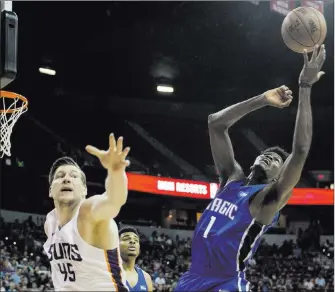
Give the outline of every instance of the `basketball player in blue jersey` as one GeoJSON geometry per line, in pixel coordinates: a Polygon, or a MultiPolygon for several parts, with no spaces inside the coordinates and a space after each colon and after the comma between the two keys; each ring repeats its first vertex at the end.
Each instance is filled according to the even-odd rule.
{"type": "Polygon", "coordinates": [[[229,107],[209,116],[210,143],[215,164],[221,176],[220,187],[215,197],[208,206],[202,215],[195,229],[192,245],[192,264],[190,270],[181,277],[175,291],[250,291],[250,285],[245,276],[246,268],[249,260],[255,254],[262,235],[277,222],[280,210],[285,206],[292,194],[292,190],[298,182],[311,145],[312,135],[312,118],[310,97],[312,85],[317,82],[324,73],[320,71],[325,59],[325,47],[315,47],[311,59],[304,52],[304,65],[299,78],[299,100],[292,148],[292,152],[289,156],[285,151],[278,147],[269,148],[256,158],[249,175],[245,176],[241,167],[235,160],[232,144],[229,137],[228,129],[245,115],[253,111],[268,105],[279,108],[288,107],[292,100],[292,92],[285,86],[267,91],[265,93],[229,107]],[[223,181],[222,176],[228,177],[227,182],[223,181]]]}
{"type": "Polygon", "coordinates": [[[135,266],[135,262],[140,252],[140,248],[139,235],[136,229],[132,227],[124,227],[119,231],[120,249],[120,253],[121,255],[123,268],[126,275],[126,283],[128,287],[129,291],[134,291],[138,292],[143,291],[153,291],[153,287],[152,282],[150,275],[137,266],[135,266]]]}

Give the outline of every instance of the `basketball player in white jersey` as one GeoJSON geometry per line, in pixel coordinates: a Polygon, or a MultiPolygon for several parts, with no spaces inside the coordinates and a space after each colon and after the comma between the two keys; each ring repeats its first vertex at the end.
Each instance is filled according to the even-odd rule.
{"type": "Polygon", "coordinates": [[[106,191],[101,195],[96,195],[86,199],[87,192],[86,179],[85,175],[78,165],[70,158],[64,157],[55,161],[50,171],[49,178],[50,187],[49,195],[54,201],[55,209],[48,214],[44,225],[47,238],[44,249],[50,261],[52,272],[52,279],[56,291],[128,291],[120,255],[118,229],[114,219],[127,199],[127,179],[125,171],[130,162],[126,159],[130,149],[128,148],[123,149],[123,140],[121,136],[116,143],[114,136],[110,134],[109,143],[109,149],[104,151],[91,146],[86,147],[87,151],[98,158],[108,174],[105,184],[106,191]]]}

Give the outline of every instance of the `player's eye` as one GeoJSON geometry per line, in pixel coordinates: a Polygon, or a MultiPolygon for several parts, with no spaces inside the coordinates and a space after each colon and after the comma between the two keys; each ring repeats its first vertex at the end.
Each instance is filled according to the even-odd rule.
{"type": "Polygon", "coordinates": [[[65,174],[61,173],[57,173],[55,176],[55,178],[59,178],[63,176],[65,174]]]}

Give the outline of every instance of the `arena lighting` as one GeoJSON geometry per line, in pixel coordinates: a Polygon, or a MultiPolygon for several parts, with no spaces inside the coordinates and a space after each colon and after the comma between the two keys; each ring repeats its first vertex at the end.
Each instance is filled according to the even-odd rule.
{"type": "Polygon", "coordinates": [[[50,68],[40,67],[39,70],[40,73],[43,74],[49,75],[52,76],[56,75],[56,71],[50,68]]]}
{"type": "Polygon", "coordinates": [[[170,86],[166,86],[161,85],[157,86],[157,91],[159,92],[168,93],[172,93],[174,92],[174,88],[170,86]]]}

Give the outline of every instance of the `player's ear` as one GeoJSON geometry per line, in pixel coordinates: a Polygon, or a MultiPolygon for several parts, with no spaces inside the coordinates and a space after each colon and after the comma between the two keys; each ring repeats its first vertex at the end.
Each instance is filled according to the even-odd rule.
{"type": "Polygon", "coordinates": [[[51,185],[49,188],[49,198],[52,198],[51,189],[51,185]]]}

